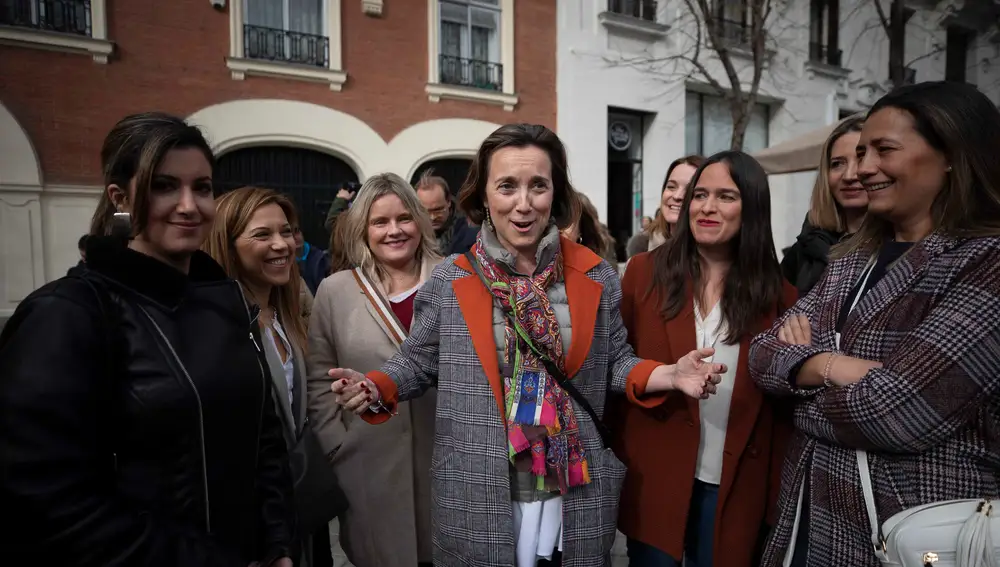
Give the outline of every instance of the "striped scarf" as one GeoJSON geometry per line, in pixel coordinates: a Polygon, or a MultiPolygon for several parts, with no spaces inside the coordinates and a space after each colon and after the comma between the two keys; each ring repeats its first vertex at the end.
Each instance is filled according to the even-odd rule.
{"type": "Polygon", "coordinates": [[[588,484],[590,480],[587,463],[571,398],[546,370],[541,357],[551,359],[564,373],[565,361],[558,323],[546,292],[550,285],[562,278],[562,253],[555,254],[551,262],[531,277],[517,275],[500,266],[486,254],[481,232],[474,250],[492,294],[505,314],[504,351],[508,362],[512,361],[512,371],[504,379],[504,393],[510,458],[512,463],[530,456],[530,469],[540,490],[558,489],[564,495],[570,487],[588,484]],[[516,324],[512,328],[510,314],[516,324]]]}

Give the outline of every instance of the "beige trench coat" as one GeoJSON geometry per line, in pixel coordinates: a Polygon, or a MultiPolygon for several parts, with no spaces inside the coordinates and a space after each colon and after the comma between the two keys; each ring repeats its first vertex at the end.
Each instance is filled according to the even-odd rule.
{"type": "MultiPolygon", "coordinates": [[[[328,453],[334,452],[333,469],[349,500],[349,509],[341,519],[341,544],[351,562],[360,567],[416,567],[417,562],[430,562],[432,556],[430,486],[430,465],[433,443],[436,394],[432,391],[419,399],[399,405],[399,415],[386,425],[372,426],[336,404],[327,372],[330,368],[344,367],[363,372],[379,369],[398,349],[387,329],[349,271],[342,271],[325,278],[317,291],[309,324],[308,379],[308,413],[323,449],[328,453]]],[[[438,261],[423,263],[421,281],[425,281],[438,261]]]]}

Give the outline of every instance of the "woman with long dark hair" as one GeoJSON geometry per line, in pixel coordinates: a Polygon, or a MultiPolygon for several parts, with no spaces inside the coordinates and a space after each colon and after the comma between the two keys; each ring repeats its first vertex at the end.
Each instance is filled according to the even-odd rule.
{"type": "Polygon", "coordinates": [[[636,354],[669,363],[693,348],[715,348],[714,360],[728,367],[715,396],[700,401],[671,394],[654,407],[625,406],[615,417],[617,452],[628,468],[622,495],[619,529],[628,536],[630,567],[675,567],[683,563],[691,567],[750,567],[765,524],[766,509],[776,498],[780,467],[790,423],[753,384],[745,361],[751,337],[769,326],[781,309],[794,303],[795,290],[782,279],[772,237],[769,188],[766,174],[755,160],[743,152],[727,151],[708,158],[692,177],[670,240],[663,246],[632,258],[623,280],[623,293],[632,309],[622,316],[636,354]]]}
{"type": "Polygon", "coordinates": [[[213,154],[201,131],[178,118],[160,113],[143,113],[122,118],[109,133],[100,154],[105,183],[87,244],[87,264],[81,275],[62,278],[35,291],[20,304],[0,336],[0,505],[8,519],[0,533],[5,562],[17,565],[188,567],[245,567],[252,563],[290,567],[294,526],[287,452],[268,377],[257,356],[259,346],[250,336],[258,315],[219,264],[201,250],[216,214],[212,182],[213,154]]]}

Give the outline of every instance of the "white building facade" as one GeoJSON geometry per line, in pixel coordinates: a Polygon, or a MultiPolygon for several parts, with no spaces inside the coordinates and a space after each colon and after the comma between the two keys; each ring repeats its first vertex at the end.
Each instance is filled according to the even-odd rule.
{"type": "MultiPolygon", "coordinates": [[[[683,58],[698,60],[721,85],[730,85],[715,52],[707,46],[704,32],[700,49],[694,45],[700,18],[692,17],[683,0],[558,0],[557,92],[559,133],[567,145],[570,170],[576,188],[590,197],[617,240],[635,232],[642,215],[652,216],[657,208],[666,171],[671,161],[689,154],[709,155],[729,148],[732,122],[726,100],[716,95],[704,75],[685,69],[683,58]]],[[[757,104],[745,133],[744,148],[751,153],[832,123],[849,114],[865,110],[889,89],[889,42],[873,2],[881,2],[888,15],[890,0],[772,0],[766,58],[757,104]]],[[[903,0],[907,19],[905,57],[910,80],[959,80],[977,84],[995,103],[1000,101],[1000,41],[993,0],[903,0]]],[[[806,213],[815,172],[771,176],[773,230],[778,251],[794,242],[806,213]]],[[[749,34],[749,16],[743,0],[713,0],[719,5],[715,23],[736,41],[749,34]]],[[[753,69],[751,52],[736,46],[730,60],[747,88],[753,69]]]]}

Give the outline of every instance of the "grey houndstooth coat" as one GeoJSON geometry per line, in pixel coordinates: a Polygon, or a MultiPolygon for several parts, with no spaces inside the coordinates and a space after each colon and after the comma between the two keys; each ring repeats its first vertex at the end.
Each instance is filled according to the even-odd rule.
{"type": "Polygon", "coordinates": [[[751,346],[750,370],[759,387],[772,394],[800,396],[795,413],[796,435],[784,465],[777,526],[768,541],[762,566],[779,567],[791,543],[800,487],[809,475],[809,567],[876,567],[854,450],[867,449],[880,523],[907,508],[940,500],[1000,497],[1000,238],[954,239],[935,234],[918,243],[865,294],[844,324],[841,349],[846,355],[884,363],[855,384],[841,388],[796,389],[790,379],[800,365],[814,355],[834,350],[835,324],[871,255],[860,250],[832,263],[819,283],[751,346]],[[788,316],[806,314],[813,329],[813,345],[791,345],[777,340],[777,332],[788,316]]]}
{"type": "MultiPolygon", "coordinates": [[[[416,296],[414,325],[400,352],[384,365],[381,372],[370,373],[390,411],[396,402],[416,398],[433,384],[437,389],[436,429],[432,468],[434,563],[439,566],[513,567],[516,561],[509,474],[510,468],[503,405],[503,390],[492,326],[492,298],[464,257],[452,257],[439,266],[416,296]]],[[[618,308],[622,292],[616,270],[584,247],[561,238],[566,286],[573,332],[566,361],[567,373],[598,415],[602,415],[607,391],[627,392],[631,399],[642,394],[651,372],[659,363],[637,359],[628,344],[618,308]]],[[[563,567],[610,567],[610,552],[615,538],[619,496],[626,468],[603,444],[593,423],[575,403],[592,483],[571,489],[563,498],[563,567]]],[[[362,417],[371,422],[387,421],[389,414],[368,412],[362,417]]]]}

